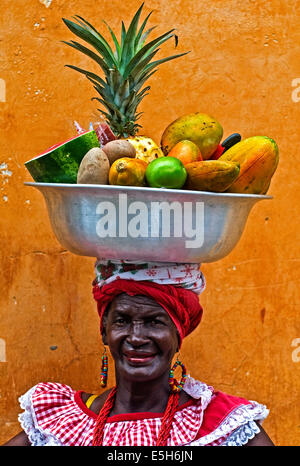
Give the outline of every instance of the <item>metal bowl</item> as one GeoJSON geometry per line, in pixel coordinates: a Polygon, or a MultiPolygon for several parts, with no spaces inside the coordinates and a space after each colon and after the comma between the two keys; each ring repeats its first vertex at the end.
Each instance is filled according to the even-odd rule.
{"type": "Polygon", "coordinates": [[[45,199],[51,224],[55,235],[63,247],[77,255],[108,259],[189,263],[209,263],[222,259],[230,253],[241,238],[250,210],[258,201],[273,198],[266,195],[215,193],[185,190],[163,189],[144,187],[101,185],[59,184],[26,182],[25,185],[34,187],[42,193],[45,199]]]}

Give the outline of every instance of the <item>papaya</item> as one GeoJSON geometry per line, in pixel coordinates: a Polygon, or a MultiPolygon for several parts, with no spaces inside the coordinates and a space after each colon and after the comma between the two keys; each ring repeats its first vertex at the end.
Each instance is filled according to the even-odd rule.
{"type": "Polygon", "coordinates": [[[187,174],[187,179],[183,189],[216,192],[224,192],[235,180],[239,174],[239,164],[234,162],[221,161],[220,160],[210,160],[188,163],[185,167],[187,174]]]}
{"type": "Polygon", "coordinates": [[[148,164],[144,160],[128,157],[124,157],[116,160],[111,166],[109,170],[108,179],[110,185],[135,186],[146,186],[145,174],[146,170],[148,164]]]}
{"type": "Polygon", "coordinates": [[[240,163],[240,172],[238,178],[230,186],[226,191],[233,193],[258,194],[266,194],[270,185],[271,179],[275,172],[279,161],[279,151],[276,142],[272,139],[266,136],[253,136],[239,142],[227,150],[218,160],[236,162],[240,163]]]}
{"type": "Polygon", "coordinates": [[[188,140],[194,142],[199,147],[203,160],[207,160],[216,150],[223,136],[223,129],[220,123],[214,118],[206,114],[197,112],[189,114],[180,117],[167,126],[162,135],[161,140],[161,149],[166,156],[177,143],[183,140],[188,140]]]}

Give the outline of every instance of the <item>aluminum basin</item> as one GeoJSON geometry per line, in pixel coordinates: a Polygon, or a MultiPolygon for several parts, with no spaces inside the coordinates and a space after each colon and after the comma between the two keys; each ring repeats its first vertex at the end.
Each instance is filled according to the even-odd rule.
{"type": "Polygon", "coordinates": [[[25,185],[34,187],[42,193],[45,199],[52,228],[57,239],[64,248],[77,255],[108,259],[139,260],[164,262],[209,263],[222,259],[230,253],[239,241],[244,230],[250,210],[259,200],[272,199],[272,196],[223,193],[213,193],[196,191],[152,188],[144,187],[100,185],[60,184],[26,182],[25,185]]]}

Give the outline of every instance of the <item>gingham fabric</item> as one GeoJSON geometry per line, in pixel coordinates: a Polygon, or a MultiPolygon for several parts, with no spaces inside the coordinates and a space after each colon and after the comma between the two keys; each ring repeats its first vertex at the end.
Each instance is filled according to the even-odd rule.
{"type": "MultiPolygon", "coordinates": [[[[19,415],[19,420],[30,441],[33,446],[55,446],[59,445],[72,446],[91,446],[97,415],[87,408],[82,401],[80,391],[76,391],[67,385],[51,382],[49,383],[41,383],[32,388],[20,398],[20,404],[24,412],[19,415]]],[[[187,378],[186,390],[194,393],[195,398],[177,409],[168,442],[168,446],[193,445],[223,445],[235,433],[234,441],[236,445],[242,438],[251,439],[259,430],[253,421],[256,419],[262,421],[268,413],[265,407],[255,402],[248,402],[244,405],[239,406],[227,416],[222,421],[213,431],[208,431],[203,418],[214,396],[212,388],[191,378],[187,378]],[[205,424],[200,437],[202,423],[205,424]],[[239,435],[237,429],[241,429],[239,435]]],[[[161,424],[163,413],[134,413],[125,415],[118,415],[109,417],[105,427],[103,446],[152,446],[156,444],[161,424]]]]}
{"type": "Polygon", "coordinates": [[[206,284],[204,276],[200,268],[201,264],[193,263],[189,264],[175,263],[167,263],[135,261],[102,260],[98,259],[95,265],[95,273],[96,277],[94,283],[100,286],[110,283],[115,280],[120,279],[131,279],[137,281],[141,281],[145,280],[164,285],[170,285],[179,286],[194,292],[199,295],[204,291],[206,284]]]}

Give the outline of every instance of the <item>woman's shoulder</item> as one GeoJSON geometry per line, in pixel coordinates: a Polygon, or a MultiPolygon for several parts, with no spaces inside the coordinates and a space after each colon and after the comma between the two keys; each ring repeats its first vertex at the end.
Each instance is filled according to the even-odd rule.
{"type": "Polygon", "coordinates": [[[76,392],[77,391],[70,387],[72,386],[67,385],[67,384],[55,382],[51,382],[47,381],[48,382],[40,382],[30,388],[26,393],[30,392],[30,393],[35,395],[36,396],[37,396],[48,393],[48,394],[52,393],[52,394],[56,393],[57,395],[60,394],[64,394],[65,396],[70,395],[76,392]]]}
{"type": "Polygon", "coordinates": [[[190,377],[187,380],[187,385],[185,389],[194,399],[200,399],[203,410],[203,417],[200,429],[195,440],[195,444],[203,445],[212,444],[230,444],[230,442],[238,445],[247,443],[252,438],[259,433],[260,430],[256,423],[262,423],[269,413],[269,411],[265,405],[258,402],[241,397],[229,394],[215,389],[211,386],[190,377]]]}
{"type": "Polygon", "coordinates": [[[25,393],[21,397],[20,395],[19,401],[22,408],[30,404],[36,407],[37,412],[41,409],[45,409],[46,405],[49,407],[54,404],[57,406],[64,405],[73,401],[76,394],[76,390],[75,390],[68,385],[62,383],[52,382],[40,382],[32,387],[25,393]]]}
{"type": "MultiPolygon", "coordinates": [[[[59,445],[64,444],[64,438],[70,430],[74,431],[71,435],[79,434],[83,435],[91,430],[94,424],[94,420],[90,412],[84,409],[84,404],[81,398],[82,391],[74,389],[66,384],[54,382],[41,382],[31,388],[23,395],[19,399],[20,405],[23,411],[18,418],[22,428],[26,433],[32,445],[59,445]]],[[[72,443],[73,437],[70,441],[72,443]]]]}
{"type": "Polygon", "coordinates": [[[208,412],[211,413],[230,412],[241,406],[255,407],[259,406],[266,409],[266,414],[268,411],[265,406],[255,401],[240,396],[229,394],[214,388],[214,387],[189,376],[186,381],[184,389],[189,396],[196,400],[201,400],[202,407],[208,412]]]}

